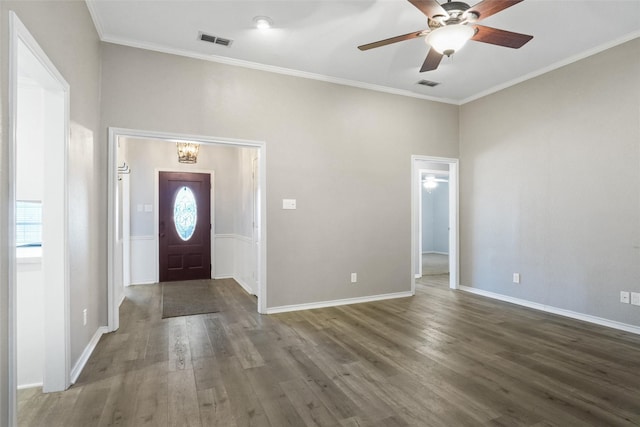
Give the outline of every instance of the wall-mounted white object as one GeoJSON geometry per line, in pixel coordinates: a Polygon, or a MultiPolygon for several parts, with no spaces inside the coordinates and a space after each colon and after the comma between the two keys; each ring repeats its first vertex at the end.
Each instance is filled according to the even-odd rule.
{"type": "Polygon", "coordinates": [[[282,209],[296,209],[296,199],[283,199],[282,202],[282,209]]]}

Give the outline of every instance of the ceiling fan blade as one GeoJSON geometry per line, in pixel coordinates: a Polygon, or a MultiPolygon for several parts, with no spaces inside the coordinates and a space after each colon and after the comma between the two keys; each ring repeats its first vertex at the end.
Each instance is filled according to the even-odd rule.
{"type": "Polygon", "coordinates": [[[430,49],[427,56],[420,70],[421,74],[423,72],[434,70],[437,69],[442,59],[443,54],[438,53],[435,49],[431,48],[430,49]]]}
{"type": "Polygon", "coordinates": [[[473,12],[479,16],[478,20],[484,19],[488,17],[514,5],[524,0],[484,0],[468,9],[466,13],[473,12]]]}
{"type": "Polygon", "coordinates": [[[424,14],[429,18],[432,19],[437,16],[441,16],[448,17],[448,14],[437,1],[433,0],[407,0],[417,8],[424,14]]]}
{"type": "Polygon", "coordinates": [[[472,27],[476,29],[476,34],[470,39],[475,41],[497,45],[516,49],[521,47],[533,38],[533,36],[508,31],[480,25],[475,25],[472,27]]]}
{"type": "Polygon", "coordinates": [[[362,51],[367,50],[406,40],[407,40],[423,36],[426,30],[422,30],[420,31],[414,32],[382,40],[367,44],[359,46],[357,47],[362,51]]]}

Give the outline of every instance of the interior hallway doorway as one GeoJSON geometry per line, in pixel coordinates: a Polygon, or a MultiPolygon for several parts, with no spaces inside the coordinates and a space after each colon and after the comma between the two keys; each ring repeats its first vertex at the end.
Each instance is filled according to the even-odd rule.
{"type": "Polygon", "coordinates": [[[423,276],[448,275],[448,284],[451,289],[457,289],[459,284],[458,217],[458,159],[444,158],[414,155],[411,159],[412,182],[411,186],[412,196],[412,236],[411,240],[412,266],[412,291],[415,291],[415,281],[423,276]]]}
{"type": "Polygon", "coordinates": [[[109,128],[109,218],[108,241],[109,331],[117,330],[119,324],[118,309],[124,295],[124,277],[128,276],[131,284],[159,283],[160,228],[158,187],[160,171],[211,173],[212,188],[223,188],[230,175],[225,168],[229,168],[242,176],[226,194],[235,190],[245,198],[233,203],[217,189],[211,199],[211,278],[234,278],[248,293],[257,295],[257,312],[266,312],[266,223],[264,204],[266,181],[266,147],[264,142],[226,139],[204,136],[109,128]],[[176,144],[185,141],[199,144],[198,163],[189,165],[178,163],[176,144]],[[128,185],[127,200],[122,200],[119,182],[120,171],[126,171],[128,185]],[[244,214],[240,220],[229,220],[229,211],[237,204],[244,214]],[[120,206],[130,205],[127,219],[120,206]],[[231,156],[227,162],[223,160],[220,153],[231,156]],[[128,247],[129,257],[125,258],[123,249],[128,247]],[[213,150],[218,150],[216,155],[207,155],[213,150]]]}

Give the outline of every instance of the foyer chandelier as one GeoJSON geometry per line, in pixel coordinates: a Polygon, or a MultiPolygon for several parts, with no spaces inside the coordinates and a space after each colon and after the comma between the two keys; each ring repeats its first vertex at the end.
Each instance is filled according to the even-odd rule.
{"type": "Polygon", "coordinates": [[[191,142],[177,142],[178,161],[181,163],[193,164],[197,163],[197,158],[199,150],[199,144],[191,142]]]}

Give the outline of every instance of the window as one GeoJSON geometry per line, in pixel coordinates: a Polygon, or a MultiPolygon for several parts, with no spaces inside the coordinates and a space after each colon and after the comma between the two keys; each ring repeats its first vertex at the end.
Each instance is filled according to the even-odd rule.
{"type": "Polygon", "coordinates": [[[184,186],[177,192],[174,204],[174,223],[179,236],[183,241],[187,241],[194,235],[197,218],[197,206],[194,194],[188,187],[184,186]]]}
{"type": "Polygon", "coordinates": [[[42,245],[42,203],[39,201],[16,201],[16,247],[30,247],[42,245]]]}

